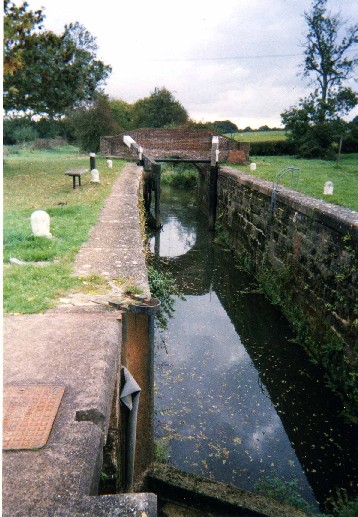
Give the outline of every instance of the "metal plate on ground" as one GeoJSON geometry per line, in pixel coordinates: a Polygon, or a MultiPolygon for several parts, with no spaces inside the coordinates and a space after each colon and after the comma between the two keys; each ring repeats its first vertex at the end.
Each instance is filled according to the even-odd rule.
{"type": "Polygon", "coordinates": [[[3,450],[38,449],[42,447],[46,444],[54,422],[64,391],[64,387],[49,385],[5,385],[3,391],[3,450]]]}

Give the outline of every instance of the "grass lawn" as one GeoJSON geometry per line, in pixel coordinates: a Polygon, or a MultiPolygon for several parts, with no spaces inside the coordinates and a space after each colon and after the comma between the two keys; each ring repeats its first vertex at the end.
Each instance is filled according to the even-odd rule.
{"type": "MultiPolygon", "coordinates": [[[[300,176],[299,181],[293,184],[293,189],[318,199],[324,200],[331,203],[336,204],[358,211],[358,154],[347,154],[342,156],[339,163],[315,159],[310,160],[297,158],[290,156],[277,156],[265,157],[267,156],[250,157],[251,162],[255,162],[258,165],[256,171],[250,171],[249,166],[229,165],[245,172],[270,181],[274,181],[277,173],[286,167],[291,166],[300,168],[300,176]],[[334,195],[323,195],[323,189],[325,181],[332,181],[334,185],[334,195]]],[[[280,184],[290,188],[290,175],[288,174],[280,180],[280,184]]]]}
{"type": "Polygon", "coordinates": [[[96,166],[100,173],[101,184],[90,184],[90,172],[82,177],[82,189],[72,190],[72,178],[64,175],[67,169],[89,167],[89,157],[78,153],[78,149],[67,146],[61,149],[41,151],[21,150],[14,154],[5,153],[3,177],[4,203],[4,280],[3,285],[4,311],[10,313],[35,313],[43,311],[51,307],[56,299],[72,289],[78,289],[83,280],[72,276],[73,260],[81,244],[87,240],[89,231],[95,222],[114,181],[118,176],[125,162],[114,160],[112,169],[106,168],[105,159],[97,157],[96,166]],[[52,239],[32,236],[30,217],[32,212],[38,209],[45,210],[50,214],[52,239]],[[42,266],[33,264],[18,266],[8,264],[11,257],[27,262],[43,262],[42,266]]]}
{"type": "Polygon", "coordinates": [[[282,131],[255,131],[238,133],[226,134],[225,136],[241,142],[247,142],[251,143],[258,142],[279,141],[286,140],[286,133],[283,129],[282,131]]]}

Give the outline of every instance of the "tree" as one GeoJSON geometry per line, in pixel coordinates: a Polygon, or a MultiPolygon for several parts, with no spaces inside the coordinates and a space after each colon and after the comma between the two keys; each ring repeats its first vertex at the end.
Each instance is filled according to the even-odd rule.
{"type": "Polygon", "coordinates": [[[124,101],[119,99],[110,99],[109,104],[112,115],[117,124],[125,130],[131,129],[133,128],[132,119],[132,106],[124,101]]]}
{"type": "Polygon", "coordinates": [[[158,88],[156,87],[149,97],[141,99],[134,104],[132,112],[133,122],[133,127],[137,128],[141,127],[156,128],[182,125],[188,121],[188,114],[184,107],[174,97],[170,91],[165,88],[158,88]]]}
{"type": "Polygon", "coordinates": [[[67,72],[65,84],[69,84],[75,98],[75,103],[86,102],[95,98],[96,94],[102,91],[102,87],[111,72],[111,67],[96,59],[97,47],[96,40],[84,26],[77,22],[74,24],[66,25],[65,30],[62,37],[66,48],[72,48],[72,53],[68,67],[67,63],[64,68],[64,72],[67,72]]]}
{"type": "Polygon", "coordinates": [[[352,121],[346,124],[346,129],[342,136],[342,147],[345,152],[358,153],[358,115],[352,121]]]}
{"type": "Polygon", "coordinates": [[[358,42],[358,24],[346,28],[340,16],[328,13],[326,8],[327,0],[314,0],[312,10],[303,14],[308,26],[307,39],[305,49],[305,58],[302,75],[315,86],[314,90],[308,97],[300,99],[297,107],[292,107],[281,114],[282,120],[289,133],[289,139],[295,143],[299,154],[309,157],[320,156],[330,157],[333,151],[332,145],[344,126],[343,116],[347,114],[358,102],[358,97],[352,89],[344,85],[346,80],[351,77],[358,60],[353,57],[349,57],[348,51],[358,42]]]}
{"type": "Polygon", "coordinates": [[[78,143],[82,150],[93,152],[98,152],[100,144],[100,137],[106,135],[119,133],[123,130],[114,119],[111,109],[110,103],[107,96],[102,94],[97,94],[96,99],[91,107],[85,106],[69,111],[66,116],[65,120],[65,124],[67,132],[67,137],[74,139],[78,143]]]}
{"type": "Polygon", "coordinates": [[[65,26],[63,34],[57,35],[50,31],[36,31],[42,28],[39,24],[43,19],[42,11],[34,13],[27,11],[28,4],[26,2],[19,8],[11,7],[6,1],[7,7],[5,14],[5,42],[7,66],[7,72],[4,77],[4,107],[7,112],[21,111],[33,114],[47,114],[51,119],[63,115],[66,109],[92,100],[111,71],[110,67],[95,58],[97,49],[94,37],[78,22],[65,26]]]}
{"type": "Polygon", "coordinates": [[[4,43],[3,66],[4,77],[11,76],[24,65],[22,56],[26,46],[31,40],[36,29],[41,30],[42,24],[44,18],[42,10],[33,11],[27,11],[28,4],[25,1],[19,8],[13,3],[8,0],[4,0],[4,43]]]}
{"type": "Polygon", "coordinates": [[[229,133],[236,133],[238,132],[238,128],[236,124],[235,124],[229,120],[224,120],[226,121],[214,121],[212,124],[213,130],[220,133],[224,134],[229,133]]]}

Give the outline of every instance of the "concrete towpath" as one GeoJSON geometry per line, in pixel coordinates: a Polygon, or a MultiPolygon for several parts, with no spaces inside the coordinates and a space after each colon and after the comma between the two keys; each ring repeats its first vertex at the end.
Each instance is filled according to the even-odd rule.
{"type": "MultiPolygon", "coordinates": [[[[26,516],[112,516],[127,515],[144,517],[156,515],[156,496],[152,494],[122,494],[107,496],[97,496],[103,451],[110,419],[113,398],[121,360],[121,325],[119,313],[108,305],[109,300],[123,299],[123,283],[129,282],[142,290],[145,295],[149,295],[138,208],[138,191],[142,169],[134,164],[127,164],[116,181],[96,224],[92,229],[88,242],[83,245],[76,259],[74,273],[80,276],[99,275],[108,279],[109,290],[104,294],[92,295],[78,293],[62,299],[57,307],[43,314],[29,315],[12,315],[4,318],[4,408],[7,403],[5,390],[9,386],[21,386],[24,394],[34,386],[59,386],[64,388],[64,394],[48,440],[44,447],[36,450],[3,450],[3,517],[26,516]],[[122,278],[122,283],[115,282],[116,278],[122,278]]],[[[14,435],[41,431],[41,421],[34,422],[31,431],[16,426],[16,407],[9,408],[15,418],[14,435]]]]}

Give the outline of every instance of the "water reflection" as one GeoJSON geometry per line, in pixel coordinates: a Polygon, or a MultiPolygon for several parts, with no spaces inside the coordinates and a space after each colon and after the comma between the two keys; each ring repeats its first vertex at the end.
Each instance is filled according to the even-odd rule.
{"type": "MultiPolygon", "coordinates": [[[[156,258],[159,268],[172,271],[186,297],[186,301],[176,300],[176,313],[164,335],[158,336],[156,359],[157,410],[156,435],[167,443],[172,463],[184,470],[251,490],[259,480],[276,473],[288,481],[295,478],[305,499],[312,503],[317,499],[322,503],[338,487],[352,488],[356,473],[355,460],[355,447],[352,427],[343,424],[339,417],[340,405],[323,387],[322,373],[307,362],[302,350],[291,342],[292,336],[289,328],[279,312],[266,301],[249,275],[234,264],[230,254],[214,246],[211,237],[191,201],[185,193],[180,205],[175,201],[175,215],[170,203],[163,203],[161,209],[165,228],[167,219],[175,217],[182,226],[182,235],[195,235],[195,240],[186,253],[171,259],[166,256],[156,258]]],[[[156,246],[158,255],[166,254],[165,248],[156,246]]]]}
{"type": "Polygon", "coordinates": [[[184,228],[180,223],[176,217],[168,217],[165,223],[164,223],[161,231],[157,233],[150,243],[150,249],[153,254],[156,250],[160,250],[160,255],[167,257],[176,257],[186,253],[194,246],[196,239],[196,234],[193,228],[184,228]]]}

